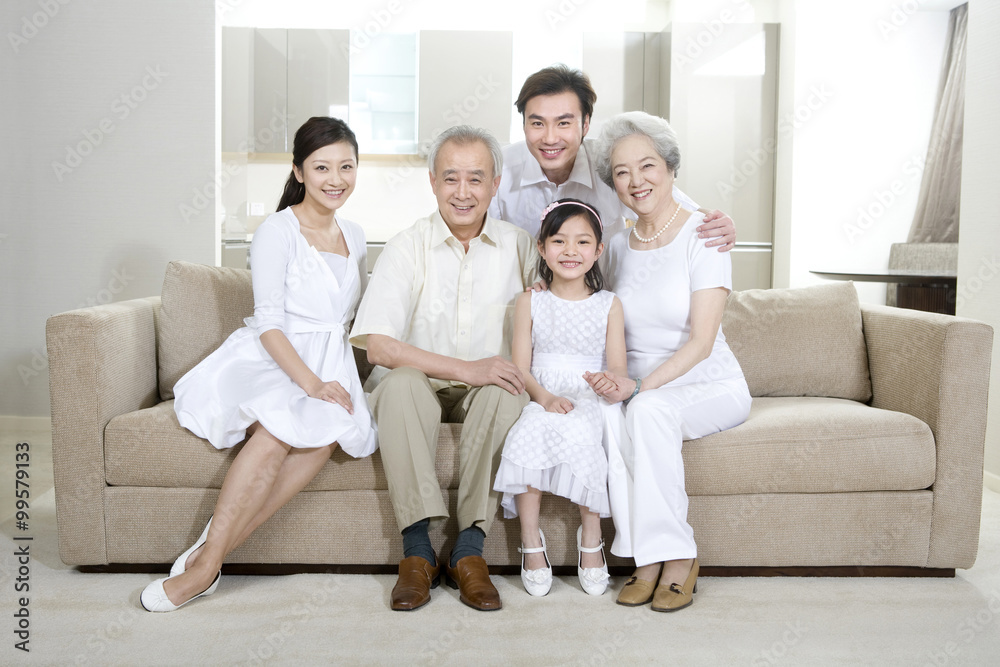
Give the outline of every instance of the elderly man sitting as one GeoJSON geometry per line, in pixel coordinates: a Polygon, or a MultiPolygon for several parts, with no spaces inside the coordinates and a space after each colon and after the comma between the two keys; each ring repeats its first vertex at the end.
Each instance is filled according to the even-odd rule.
{"type": "Polygon", "coordinates": [[[499,495],[491,490],[505,436],[528,400],[521,372],[509,359],[509,322],[515,297],[534,281],[537,256],[534,241],[526,231],[486,215],[500,182],[502,155],[497,141],[485,130],[460,125],[438,135],[429,154],[430,181],[439,209],[389,240],[380,256],[351,333],[351,343],[367,350],[368,359],[377,366],[366,389],[374,388],[370,401],[378,427],[381,453],[396,518],[403,537],[404,554],[390,602],[393,610],[413,610],[427,603],[442,571],[428,539],[429,519],[449,516],[433,466],[441,418],[465,423],[461,433],[458,505],[458,539],[443,569],[465,604],[483,612],[502,608],[482,555],[483,543],[497,510],[499,495]]]}

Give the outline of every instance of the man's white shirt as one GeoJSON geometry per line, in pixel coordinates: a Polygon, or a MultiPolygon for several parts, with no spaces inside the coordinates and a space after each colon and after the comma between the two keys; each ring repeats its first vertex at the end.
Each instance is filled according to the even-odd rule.
{"type": "MultiPolygon", "coordinates": [[[[350,338],[352,345],[366,349],[368,334],[381,334],[431,352],[467,361],[498,355],[509,359],[515,298],[537,279],[537,254],[534,241],[522,230],[508,223],[487,216],[481,233],[470,241],[468,252],[450,231],[438,211],[421,219],[389,240],[378,259],[365,295],[358,309],[350,338]]],[[[369,392],[388,371],[376,366],[365,385],[369,392]]],[[[434,389],[463,384],[431,378],[434,389]]]]}

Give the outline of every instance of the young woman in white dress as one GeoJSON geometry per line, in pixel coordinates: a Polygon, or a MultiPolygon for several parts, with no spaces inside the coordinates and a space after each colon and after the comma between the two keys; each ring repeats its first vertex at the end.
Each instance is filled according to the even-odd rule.
{"type": "Polygon", "coordinates": [[[704,215],[683,210],[671,194],[680,159],[676,135],[666,120],[640,112],[629,112],[612,118],[603,125],[598,151],[598,172],[603,181],[615,189],[622,202],[638,215],[634,226],[609,239],[605,266],[611,286],[624,306],[628,375],[611,372],[591,376],[591,386],[610,401],[624,401],[625,411],[617,413],[618,427],[609,429],[609,490],[616,535],[611,551],[618,556],[634,558],[637,568],[620,593],[617,602],[630,607],[651,604],[652,610],[671,612],[691,605],[699,569],[693,530],[687,522],[688,503],[681,452],[683,440],[698,438],[741,424],[749,414],[751,399],[744,376],[721,331],[721,319],[731,284],[731,256],[706,247],[696,231],[704,215]]]}
{"type": "Polygon", "coordinates": [[[230,467],[219,494],[213,517],[196,543],[175,561],[170,576],[150,583],[141,594],[141,605],[149,611],[172,611],[197,598],[212,594],[218,585],[224,558],[314,478],[338,445],[353,457],[369,456],[377,447],[376,436],[346,333],[367,282],[365,234],[359,226],[335,215],[354,190],[358,158],[358,145],[351,129],[339,119],[317,117],[309,119],[295,134],[292,170],[277,210],[256,230],[250,251],[255,313],[215,351],[189,372],[175,386],[175,411],[181,424],[219,449],[232,447],[249,437],[230,467]]]}
{"type": "Polygon", "coordinates": [[[600,519],[611,515],[607,489],[608,466],[604,447],[601,400],[588,385],[584,375],[606,368],[623,376],[626,367],[622,306],[614,294],[603,289],[604,281],[597,261],[603,250],[601,219],[593,207],[576,199],[563,199],[549,205],[543,213],[538,242],[539,273],[549,290],[524,293],[516,300],[511,358],[522,371],[531,400],[506,438],[494,489],[504,493],[501,503],[508,518],[520,516],[523,585],[530,595],[545,595],[551,588],[552,571],[545,552],[545,539],[539,525],[540,501],[543,491],[565,497],[579,506],[582,524],[577,533],[578,573],[582,588],[591,595],[602,595],[608,584],[607,566],[603,556],[600,519]]]}

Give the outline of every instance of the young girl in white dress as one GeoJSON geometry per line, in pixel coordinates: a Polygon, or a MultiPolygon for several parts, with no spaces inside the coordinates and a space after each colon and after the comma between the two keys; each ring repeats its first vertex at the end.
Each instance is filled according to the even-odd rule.
{"type": "Polygon", "coordinates": [[[589,386],[584,375],[606,369],[616,372],[627,369],[622,305],[615,295],[603,289],[604,280],[597,261],[603,251],[601,219],[593,207],[576,199],[562,199],[548,206],[543,213],[538,242],[539,273],[549,289],[520,295],[515,306],[512,360],[523,371],[531,400],[506,438],[494,489],[504,494],[501,502],[506,518],[520,516],[522,581],[529,595],[545,595],[551,588],[552,572],[545,550],[545,539],[538,523],[542,491],[562,496],[580,506],[581,526],[577,533],[579,579],[585,592],[601,596],[608,586],[608,570],[603,554],[600,519],[610,516],[607,457],[602,441],[603,427],[600,399],[589,386]]]}
{"type": "Polygon", "coordinates": [[[356,137],[347,125],[336,118],[313,117],[295,133],[292,170],[277,210],[256,230],[251,248],[254,317],[175,384],[175,411],[180,424],[220,449],[233,447],[250,436],[234,460],[223,483],[213,515],[196,543],[175,561],[169,577],[151,582],[141,594],[141,606],[150,611],[172,611],[196,598],[213,594],[218,584],[224,558],[313,479],[338,445],[354,458],[371,455],[377,447],[376,435],[346,332],[367,283],[366,240],[361,227],[335,214],[354,190],[358,155],[356,137]]]}

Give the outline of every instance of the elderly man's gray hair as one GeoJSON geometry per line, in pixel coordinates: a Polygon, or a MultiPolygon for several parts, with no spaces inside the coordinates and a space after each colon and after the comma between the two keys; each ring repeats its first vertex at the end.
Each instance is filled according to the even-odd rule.
{"type": "Polygon", "coordinates": [[[596,148],[596,166],[598,175],[609,187],[614,188],[611,160],[612,151],[619,141],[633,135],[643,135],[650,139],[656,151],[676,177],[680,162],[680,155],[676,133],[666,120],[640,111],[633,111],[620,114],[605,122],[596,148]]]}
{"type": "Polygon", "coordinates": [[[435,169],[436,158],[443,145],[450,141],[463,145],[475,142],[481,142],[489,149],[493,162],[493,178],[502,174],[502,153],[500,145],[490,132],[484,129],[466,125],[459,125],[447,129],[436,136],[431,145],[428,155],[428,166],[431,172],[436,174],[435,169]]]}

